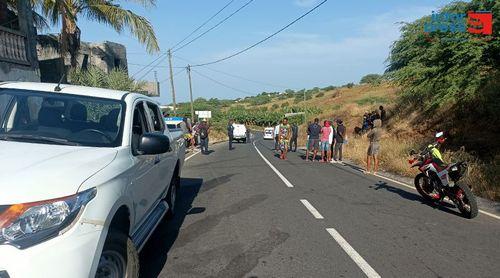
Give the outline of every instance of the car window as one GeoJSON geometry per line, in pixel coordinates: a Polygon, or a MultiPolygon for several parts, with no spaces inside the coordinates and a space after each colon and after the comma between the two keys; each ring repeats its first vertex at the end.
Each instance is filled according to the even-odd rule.
{"type": "Polygon", "coordinates": [[[159,115],[161,115],[157,105],[151,103],[147,103],[146,107],[148,108],[148,112],[154,131],[158,132],[162,132],[164,131],[164,127],[162,117],[159,115]]]}
{"type": "Polygon", "coordinates": [[[125,104],[118,100],[107,99],[59,93],[54,93],[14,89],[0,89],[0,139],[4,140],[35,143],[54,144],[64,144],[101,147],[115,147],[121,145],[122,113],[125,104]]]}

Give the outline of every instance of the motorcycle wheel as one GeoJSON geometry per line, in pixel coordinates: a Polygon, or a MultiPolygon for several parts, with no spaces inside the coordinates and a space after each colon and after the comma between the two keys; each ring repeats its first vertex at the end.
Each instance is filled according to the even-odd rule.
{"type": "Polygon", "coordinates": [[[421,173],[415,177],[414,182],[415,188],[424,199],[429,202],[434,202],[437,201],[433,199],[430,194],[434,193],[434,188],[430,182],[428,177],[425,174],[421,173]]]}
{"type": "Polygon", "coordinates": [[[464,217],[470,219],[475,218],[478,214],[478,208],[477,201],[474,195],[471,190],[467,185],[463,184],[457,184],[457,189],[455,199],[456,197],[456,204],[458,208],[464,217]]]}

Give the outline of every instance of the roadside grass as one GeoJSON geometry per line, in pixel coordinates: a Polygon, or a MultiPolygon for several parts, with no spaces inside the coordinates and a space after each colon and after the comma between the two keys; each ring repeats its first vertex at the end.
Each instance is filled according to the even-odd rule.
{"type": "Polygon", "coordinates": [[[368,104],[370,105],[377,104],[384,104],[388,102],[387,98],[383,97],[373,96],[369,96],[355,101],[355,103],[361,106],[368,104]]]}

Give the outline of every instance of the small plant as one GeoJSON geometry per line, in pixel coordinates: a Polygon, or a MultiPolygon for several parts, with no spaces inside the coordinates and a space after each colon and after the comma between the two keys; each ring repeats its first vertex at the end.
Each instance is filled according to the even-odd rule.
{"type": "Polygon", "coordinates": [[[324,92],[318,92],[320,93],[316,94],[316,98],[323,97],[324,96],[324,92]]]}
{"type": "Polygon", "coordinates": [[[69,76],[69,80],[71,84],[85,86],[103,88],[126,91],[134,92],[138,92],[142,91],[145,85],[145,82],[141,81],[138,82],[132,78],[128,76],[127,72],[122,69],[113,69],[110,73],[106,73],[102,70],[96,67],[92,67],[86,70],[80,69],[74,69],[70,71],[69,76]]]}

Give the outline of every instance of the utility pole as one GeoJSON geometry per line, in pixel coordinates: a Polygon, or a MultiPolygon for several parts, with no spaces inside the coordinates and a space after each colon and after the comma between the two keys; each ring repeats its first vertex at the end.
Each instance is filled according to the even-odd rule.
{"type": "Polygon", "coordinates": [[[190,100],[191,110],[191,121],[194,122],[194,106],[193,102],[192,87],[191,70],[191,66],[189,65],[186,67],[189,81],[190,100]]]}
{"type": "Polygon", "coordinates": [[[304,123],[305,125],[307,120],[306,111],[306,91],[304,88],[304,112],[303,110],[304,114],[304,123]]]}
{"type": "Polygon", "coordinates": [[[175,96],[174,79],[172,65],[172,56],[171,51],[169,48],[168,53],[169,67],[170,77],[170,81],[172,94],[173,110],[173,114],[176,115],[176,100],[175,96]]]}

